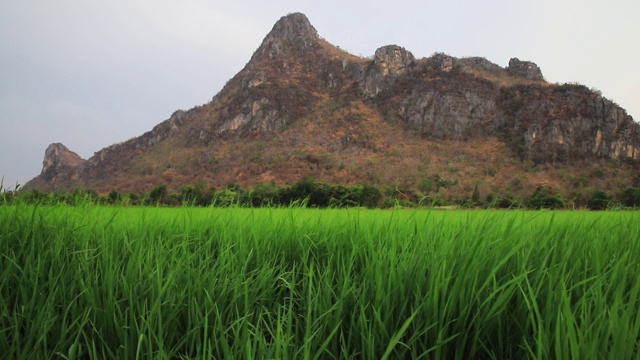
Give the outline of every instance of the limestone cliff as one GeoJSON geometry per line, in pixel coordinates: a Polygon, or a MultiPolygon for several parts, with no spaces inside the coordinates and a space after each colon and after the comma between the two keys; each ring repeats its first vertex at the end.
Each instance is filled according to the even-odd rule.
{"type": "Polygon", "coordinates": [[[58,190],[66,188],[66,185],[69,181],[78,180],[79,173],[82,172],[85,161],[77,154],[69,149],[64,145],[60,143],[53,143],[48,146],[45,152],[41,174],[26,185],[32,188],[42,188],[58,190]]]}

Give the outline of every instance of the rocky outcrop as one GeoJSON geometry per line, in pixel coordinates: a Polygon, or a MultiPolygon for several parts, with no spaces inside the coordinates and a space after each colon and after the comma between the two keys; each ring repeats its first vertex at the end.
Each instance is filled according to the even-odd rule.
{"type": "Polygon", "coordinates": [[[188,113],[182,110],[177,110],[172,114],[170,118],[157,125],[151,130],[138,137],[104,148],[94,154],[91,158],[87,160],[87,164],[98,167],[100,163],[120,163],[124,160],[130,158],[132,154],[153,146],[154,145],[177,134],[184,123],[188,113]]]}
{"type": "Polygon", "coordinates": [[[77,177],[77,169],[86,161],[77,154],[69,149],[61,143],[53,143],[48,146],[45,152],[41,174],[42,179],[48,182],[55,182],[61,179],[72,178],[77,177]]]}
{"type": "Polygon", "coordinates": [[[539,81],[544,81],[544,78],[540,69],[535,63],[527,61],[522,61],[517,58],[511,58],[507,70],[511,74],[528,80],[539,81]]]}
{"type": "Polygon", "coordinates": [[[398,116],[413,130],[429,140],[467,140],[475,137],[496,136],[504,140],[522,160],[530,160],[536,163],[564,163],[592,158],[607,158],[640,160],[640,126],[618,105],[583,86],[575,85],[549,85],[543,81],[541,73],[535,64],[512,59],[509,68],[504,69],[481,58],[458,59],[442,54],[437,54],[423,62],[421,66],[413,68],[411,74],[386,87],[386,96],[378,102],[388,114],[398,116]],[[470,74],[474,70],[481,69],[495,76],[505,76],[505,72],[518,72],[517,77],[529,81],[506,86],[470,74]]]}
{"type": "Polygon", "coordinates": [[[487,122],[494,118],[498,110],[494,99],[491,95],[491,91],[487,92],[482,92],[477,89],[471,89],[460,91],[434,90],[424,92],[413,91],[401,100],[398,107],[398,112],[401,118],[415,130],[425,137],[435,139],[467,139],[473,136],[486,135],[493,124],[487,122]]]}
{"type": "Polygon", "coordinates": [[[377,49],[374,56],[373,62],[366,71],[361,83],[362,90],[367,97],[372,97],[378,95],[379,93],[393,85],[397,78],[411,70],[415,62],[415,59],[412,53],[401,47],[396,45],[389,45],[377,49]]]}
{"type": "Polygon", "coordinates": [[[472,57],[456,58],[443,53],[436,53],[428,58],[423,60],[424,65],[432,70],[438,70],[447,72],[455,69],[472,74],[478,75],[478,73],[491,75],[497,78],[501,77],[506,78],[511,77],[513,81],[518,81],[525,80],[528,82],[545,82],[544,78],[540,69],[535,63],[527,61],[522,61],[516,58],[511,59],[508,66],[504,68],[482,57],[472,57]]]}
{"type": "Polygon", "coordinates": [[[640,160],[640,127],[624,110],[611,101],[581,85],[565,85],[553,87],[534,85],[520,85],[512,88],[503,89],[498,102],[504,113],[503,122],[499,128],[505,139],[524,160],[531,160],[537,163],[546,162],[567,162],[591,157],[640,160]]]}
{"type": "Polygon", "coordinates": [[[468,70],[477,69],[490,72],[491,73],[498,74],[504,71],[505,69],[496,64],[493,63],[485,58],[481,57],[469,57],[467,58],[457,59],[457,61],[464,70],[468,70]]]}
{"type": "Polygon", "coordinates": [[[280,116],[277,110],[269,107],[270,103],[265,97],[258,100],[248,100],[243,105],[243,111],[231,118],[228,118],[219,128],[220,133],[239,130],[250,131],[273,131],[283,127],[286,123],[286,119],[280,116]]]}
{"type": "Polygon", "coordinates": [[[144,134],[144,135],[137,139],[136,146],[138,148],[152,145],[168,138],[178,133],[180,128],[184,123],[186,115],[186,112],[182,110],[178,110],[173,113],[169,119],[154,127],[151,131],[144,134]]]}
{"type": "Polygon", "coordinates": [[[314,55],[323,51],[318,34],[305,15],[300,13],[293,13],[281,18],[270,31],[245,67],[228,82],[219,94],[213,97],[212,102],[206,106],[206,121],[198,123],[198,127],[189,129],[190,137],[196,139],[198,144],[210,144],[218,138],[237,135],[245,136],[259,132],[278,131],[305,113],[306,108],[314,104],[316,99],[312,91],[299,85],[318,74],[309,74],[307,69],[300,69],[301,64],[313,68],[313,61],[319,59],[314,55]]]}
{"type": "Polygon", "coordinates": [[[319,38],[316,30],[311,24],[306,16],[301,13],[293,13],[283,17],[277,22],[269,33],[264,39],[260,47],[254,54],[251,61],[256,62],[262,59],[270,59],[289,55],[293,51],[299,52],[308,50],[317,45],[319,38]]]}

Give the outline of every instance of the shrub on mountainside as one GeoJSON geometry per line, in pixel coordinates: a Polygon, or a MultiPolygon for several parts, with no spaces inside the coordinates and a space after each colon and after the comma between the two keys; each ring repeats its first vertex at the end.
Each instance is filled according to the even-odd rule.
{"type": "Polygon", "coordinates": [[[202,192],[201,189],[193,185],[186,185],[181,190],[181,198],[182,204],[198,204],[202,196],[202,192]]]}
{"type": "Polygon", "coordinates": [[[556,194],[550,189],[544,186],[539,186],[530,197],[525,200],[525,204],[532,209],[558,209],[564,207],[565,201],[560,195],[556,194]]]}
{"type": "Polygon", "coordinates": [[[617,199],[621,205],[628,207],[640,207],[640,187],[628,187],[617,195],[617,199]]]}
{"type": "Polygon", "coordinates": [[[591,195],[591,198],[586,202],[586,207],[591,210],[603,210],[607,209],[613,198],[612,196],[601,190],[594,190],[591,195]]]}
{"type": "Polygon", "coordinates": [[[349,186],[325,184],[309,178],[304,178],[288,188],[282,188],[277,191],[277,203],[281,205],[285,206],[295,203],[303,203],[307,206],[321,208],[334,207],[338,208],[343,207],[362,206],[372,208],[378,206],[381,199],[382,195],[378,189],[372,186],[366,185],[359,185],[349,186]]]}
{"type": "Polygon", "coordinates": [[[255,207],[264,207],[274,205],[277,199],[278,195],[278,187],[273,183],[268,184],[260,183],[250,190],[246,196],[249,205],[255,207]]]}
{"type": "Polygon", "coordinates": [[[167,190],[167,184],[162,184],[153,188],[149,194],[148,199],[148,204],[152,205],[159,204],[164,204],[167,199],[166,198],[168,197],[167,190]]]}
{"type": "Polygon", "coordinates": [[[107,200],[109,204],[114,204],[121,201],[122,195],[116,190],[112,190],[107,196],[107,200]]]}

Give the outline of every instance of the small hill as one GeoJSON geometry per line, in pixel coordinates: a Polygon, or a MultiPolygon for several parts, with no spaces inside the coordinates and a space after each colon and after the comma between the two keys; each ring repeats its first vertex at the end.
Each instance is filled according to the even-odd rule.
{"type": "Polygon", "coordinates": [[[536,63],[513,58],[505,68],[478,57],[458,58],[439,53],[417,60],[410,51],[394,44],[379,48],[371,60],[344,52],[321,38],[304,14],[296,13],[281,17],[247,64],[209,103],[185,111],[181,109],[143,135],[102,149],[85,161],[58,143],[47,148],[42,173],[24,188],[59,191],[82,187],[105,193],[113,190],[138,192],[166,182],[174,191],[194,182],[218,188],[234,183],[247,188],[260,183],[291,184],[306,176],[328,183],[354,184],[359,183],[417,191],[446,198],[469,197],[477,185],[482,195],[495,194],[529,195],[539,185],[549,186],[569,197],[580,198],[595,188],[617,191],[631,185],[632,178],[638,173],[640,156],[640,127],[620,106],[582,85],[547,83],[536,63]]]}

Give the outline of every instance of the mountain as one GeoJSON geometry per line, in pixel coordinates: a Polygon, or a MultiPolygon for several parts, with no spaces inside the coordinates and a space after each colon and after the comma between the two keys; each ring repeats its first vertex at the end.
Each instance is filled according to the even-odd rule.
{"type": "Polygon", "coordinates": [[[330,183],[365,183],[439,194],[447,198],[469,195],[477,185],[483,194],[528,193],[537,186],[546,185],[571,196],[581,196],[593,187],[614,191],[630,186],[640,159],[640,127],[625,110],[595,91],[579,84],[548,84],[536,63],[512,58],[506,68],[479,57],[457,58],[440,53],[417,60],[411,52],[394,44],[377,49],[373,58],[361,58],[347,53],[322,39],[304,14],[294,13],[280,18],[246,65],[209,103],[185,111],[179,110],[144,135],[104,148],[85,161],[61,144],[52,144],[46,150],[42,173],[27,184],[25,188],[60,191],[84,186],[105,193],[115,188],[121,191],[143,191],[166,182],[171,190],[196,183],[219,188],[233,182],[244,187],[271,182],[282,185],[307,177],[330,183]]]}

